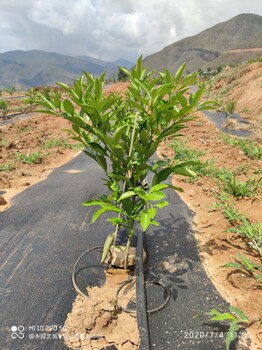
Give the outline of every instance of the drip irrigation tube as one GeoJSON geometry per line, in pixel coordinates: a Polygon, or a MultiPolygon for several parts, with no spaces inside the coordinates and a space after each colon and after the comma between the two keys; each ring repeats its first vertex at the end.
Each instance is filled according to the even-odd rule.
{"type": "Polygon", "coordinates": [[[72,272],[71,279],[72,277],[72,283],[75,290],[78,294],[85,298],[88,298],[88,296],[82,292],[78,286],[77,285],[75,278],[76,273],[75,272],[77,266],[81,259],[87,254],[92,251],[100,249],[101,250],[103,250],[103,246],[96,246],[98,247],[93,247],[87,250],[82,254],[81,255],[77,260],[74,265],[72,272]]]}
{"type": "MultiPolygon", "coordinates": [[[[140,231],[137,238],[136,257],[135,279],[136,289],[136,303],[132,300],[136,305],[136,311],[128,308],[122,307],[118,302],[118,306],[124,311],[130,313],[136,314],[140,338],[139,350],[151,350],[150,340],[150,336],[148,320],[148,315],[154,312],[161,310],[168,302],[170,298],[170,291],[168,287],[164,285],[161,281],[156,282],[152,281],[145,281],[144,275],[143,254],[143,246],[144,232],[140,231]],[[165,292],[166,296],[164,301],[161,305],[150,310],[147,310],[146,293],[146,284],[154,284],[159,286],[163,288],[165,292]]],[[[98,246],[99,247],[94,247],[87,250],[79,257],[74,265],[72,272],[72,282],[75,289],[78,294],[85,298],[89,297],[81,291],[77,285],[75,277],[76,275],[76,268],[81,259],[87,254],[95,250],[102,250],[104,247],[98,246]]],[[[119,287],[116,293],[116,297],[118,298],[118,295],[123,288],[134,280],[134,278],[131,278],[119,287]]]]}
{"type": "Polygon", "coordinates": [[[144,275],[143,260],[143,244],[144,232],[140,231],[138,235],[137,240],[136,264],[135,274],[136,276],[136,298],[137,320],[140,337],[140,341],[139,350],[151,350],[150,341],[150,335],[149,331],[148,318],[146,300],[146,295],[144,275]]]}

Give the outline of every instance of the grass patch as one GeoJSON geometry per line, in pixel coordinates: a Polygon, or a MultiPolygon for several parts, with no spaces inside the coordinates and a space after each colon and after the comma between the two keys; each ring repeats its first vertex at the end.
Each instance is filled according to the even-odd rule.
{"type": "Polygon", "coordinates": [[[80,149],[84,146],[83,145],[79,143],[75,144],[70,143],[65,140],[61,138],[52,138],[54,139],[50,139],[44,142],[42,146],[43,149],[48,149],[56,147],[60,147],[68,149],[80,149]]]}
{"type": "Polygon", "coordinates": [[[19,161],[20,161],[25,164],[38,164],[42,162],[44,157],[48,155],[40,152],[35,152],[28,155],[25,155],[21,153],[16,153],[16,160],[19,161]]]}
{"type": "Polygon", "coordinates": [[[32,130],[32,126],[30,125],[28,126],[17,126],[16,128],[18,133],[31,132],[32,130]]]}
{"type": "MultiPolygon", "coordinates": [[[[236,177],[239,173],[242,174],[247,172],[247,169],[245,165],[242,165],[240,169],[232,170],[224,168],[218,168],[214,166],[212,161],[210,160],[203,162],[200,161],[200,157],[205,155],[205,152],[201,151],[197,149],[193,149],[187,148],[185,144],[181,142],[177,142],[173,141],[170,145],[174,150],[176,154],[175,159],[186,161],[194,161],[198,163],[198,164],[190,166],[190,169],[197,173],[200,176],[207,176],[214,179],[218,179],[221,190],[233,196],[238,199],[245,197],[255,197],[260,189],[261,187],[260,179],[255,178],[257,177],[248,178],[247,181],[239,181],[236,177]]],[[[190,178],[183,181],[194,182],[198,178],[190,178]]]]}
{"type": "MultiPolygon", "coordinates": [[[[209,170],[209,165],[213,162],[209,161],[207,162],[202,162],[200,161],[200,157],[205,156],[205,152],[197,149],[191,148],[187,148],[185,144],[182,142],[173,141],[170,145],[171,147],[175,152],[175,158],[183,161],[185,162],[190,161],[198,162],[199,163],[195,165],[191,165],[189,168],[198,174],[203,176],[208,174],[209,170]]],[[[197,179],[192,177],[192,178],[183,179],[183,181],[189,182],[193,182],[197,179]]]]}
{"type": "Polygon", "coordinates": [[[245,182],[240,181],[236,179],[236,174],[232,171],[224,169],[216,169],[215,173],[217,178],[221,181],[222,185],[222,189],[227,193],[233,195],[235,198],[252,197],[256,196],[257,193],[260,188],[260,179],[258,179],[254,177],[250,178],[245,182]]]}
{"type": "Polygon", "coordinates": [[[4,139],[1,139],[0,142],[0,146],[3,146],[4,147],[8,145],[8,141],[4,139]]]}
{"type": "Polygon", "coordinates": [[[239,139],[222,133],[221,138],[226,144],[236,147],[237,147],[243,151],[250,159],[254,160],[258,160],[262,158],[262,147],[260,146],[255,142],[249,139],[239,139]]]}
{"type": "Polygon", "coordinates": [[[0,165],[0,171],[11,171],[15,169],[16,168],[14,163],[6,163],[8,164],[4,164],[0,165]]]}

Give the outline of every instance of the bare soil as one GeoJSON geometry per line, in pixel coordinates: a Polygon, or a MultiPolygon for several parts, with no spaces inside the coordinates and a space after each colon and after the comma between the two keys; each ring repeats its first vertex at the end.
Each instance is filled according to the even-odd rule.
{"type": "Polygon", "coordinates": [[[14,167],[14,170],[0,171],[0,193],[4,199],[3,203],[0,207],[0,210],[4,210],[10,206],[13,196],[39,181],[43,180],[55,168],[68,161],[80,151],[79,147],[67,148],[61,146],[57,146],[45,148],[45,145],[52,140],[62,140],[68,144],[74,144],[70,138],[69,134],[62,129],[71,129],[70,123],[63,119],[40,114],[36,115],[29,119],[16,120],[6,125],[0,125],[0,166],[5,167],[14,167]],[[18,155],[29,157],[38,153],[39,156],[34,163],[25,163],[18,155]]]}
{"type": "MultiPolygon", "coordinates": [[[[200,254],[204,266],[210,278],[221,295],[232,305],[244,311],[252,321],[262,317],[262,294],[255,281],[251,276],[240,270],[221,268],[224,264],[234,261],[236,253],[240,252],[259,264],[259,257],[255,255],[238,235],[224,232],[230,226],[220,210],[213,208],[216,201],[215,196],[220,190],[217,182],[206,177],[200,178],[194,183],[184,182],[181,178],[175,177],[172,182],[185,190],[180,194],[182,198],[195,213],[195,230],[200,254]]],[[[129,329],[135,330],[135,318],[123,321],[119,318],[128,315],[116,314],[112,306],[108,307],[112,300],[119,280],[112,286],[107,277],[107,283],[103,289],[97,288],[89,291],[91,298],[87,300],[78,296],[69,315],[65,325],[65,334],[73,335],[77,333],[81,334],[85,330],[90,335],[99,332],[106,337],[95,340],[88,336],[83,343],[80,338],[73,343],[70,339],[65,341],[73,348],[99,349],[103,346],[105,338],[108,344],[118,344],[119,349],[136,349],[138,342],[129,329]],[[93,301],[93,295],[103,295],[109,292],[106,308],[97,305],[103,301],[99,297],[93,301]],[[119,333],[124,338],[118,339],[119,333]],[[121,330],[116,328],[121,324],[121,330]]],[[[13,160],[16,152],[27,154],[37,151],[44,151],[40,148],[44,141],[56,137],[60,137],[69,141],[69,135],[61,129],[69,128],[69,124],[64,120],[49,116],[38,115],[30,119],[17,121],[10,125],[0,126],[0,136],[2,140],[0,165],[7,164],[13,160]]],[[[225,99],[234,99],[237,103],[236,109],[242,116],[250,121],[255,134],[255,140],[261,140],[262,103],[262,63],[258,63],[241,67],[238,75],[229,69],[216,82],[213,93],[218,94],[235,79],[235,84],[231,88],[225,99]]],[[[185,138],[188,146],[206,151],[206,155],[201,160],[212,159],[217,167],[224,167],[230,169],[236,169],[246,164],[249,175],[256,169],[261,169],[261,161],[249,159],[241,150],[225,144],[219,137],[220,133],[208,119],[199,113],[198,119],[192,122],[184,131],[185,138]]],[[[56,167],[66,162],[76,154],[76,150],[56,147],[37,164],[16,163],[16,170],[4,171],[0,172],[1,177],[0,182],[1,192],[7,203],[0,208],[5,209],[10,205],[12,196],[38,181],[43,179],[56,167]]],[[[236,207],[253,222],[257,221],[262,222],[261,193],[257,193],[256,197],[251,199],[243,198],[235,202],[236,207]]],[[[252,337],[252,350],[262,349],[262,330],[257,320],[247,329],[252,337]]],[[[109,87],[108,92],[123,91],[126,87],[127,83],[117,83],[109,87]]],[[[163,152],[172,157],[174,152],[167,143],[158,152],[163,152]]],[[[247,178],[243,175],[239,175],[243,179],[247,178]]]]}
{"type": "MultiPolygon", "coordinates": [[[[101,287],[87,288],[88,298],[81,296],[77,296],[70,313],[69,313],[63,329],[62,335],[67,345],[73,349],[91,350],[100,349],[111,346],[120,350],[138,350],[139,336],[137,326],[136,317],[129,313],[122,311],[118,304],[120,301],[117,297],[116,292],[123,282],[128,281],[128,271],[121,269],[109,269],[106,273],[106,283],[101,287]]],[[[121,297],[121,306],[126,307],[129,300],[129,295],[124,298],[121,297]]]]}
{"type": "MultiPolygon", "coordinates": [[[[251,123],[255,121],[259,126],[259,133],[257,136],[261,142],[262,114],[262,62],[255,62],[251,64],[244,64],[231,68],[227,67],[218,75],[214,77],[212,81],[213,87],[211,91],[211,96],[222,100],[224,104],[229,101],[233,100],[236,104],[236,112],[240,113],[242,117],[246,118],[251,123]]],[[[256,130],[254,130],[256,135],[256,130]]]]}

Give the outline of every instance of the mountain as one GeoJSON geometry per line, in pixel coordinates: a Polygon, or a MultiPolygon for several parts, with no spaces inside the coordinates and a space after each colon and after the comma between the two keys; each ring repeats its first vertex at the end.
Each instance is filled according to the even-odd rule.
{"type": "Polygon", "coordinates": [[[120,59],[118,60],[113,62],[114,65],[115,63],[115,65],[124,67],[128,69],[132,68],[134,65],[134,63],[124,59],[120,59]]]}
{"type": "Polygon", "coordinates": [[[52,52],[47,52],[39,50],[19,51],[11,51],[3,53],[0,53],[0,87],[5,87],[13,85],[20,89],[35,86],[54,85],[56,81],[61,81],[65,83],[70,84],[81,75],[84,70],[95,75],[99,75],[106,71],[106,77],[115,77],[118,72],[118,68],[117,64],[110,62],[106,62],[87,56],[73,57],[52,52]]]}
{"type": "Polygon", "coordinates": [[[251,14],[241,14],[225,22],[220,23],[193,36],[182,39],[166,47],[162,50],[145,58],[143,62],[148,68],[162,70],[164,67],[175,73],[178,67],[185,62],[187,63],[187,70],[192,71],[209,67],[216,67],[222,64],[240,63],[245,60],[255,58],[262,56],[262,16],[251,14]]]}

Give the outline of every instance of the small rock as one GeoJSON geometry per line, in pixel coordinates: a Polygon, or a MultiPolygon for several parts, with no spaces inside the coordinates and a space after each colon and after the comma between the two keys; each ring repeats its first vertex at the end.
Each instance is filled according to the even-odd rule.
{"type": "Polygon", "coordinates": [[[1,194],[0,196],[0,205],[6,205],[7,203],[3,196],[1,194]]]}
{"type": "Polygon", "coordinates": [[[24,183],[23,182],[22,186],[30,186],[30,183],[28,182],[24,183]]]}
{"type": "Polygon", "coordinates": [[[189,190],[188,193],[190,197],[194,197],[195,195],[195,191],[193,190],[189,190]]]}

